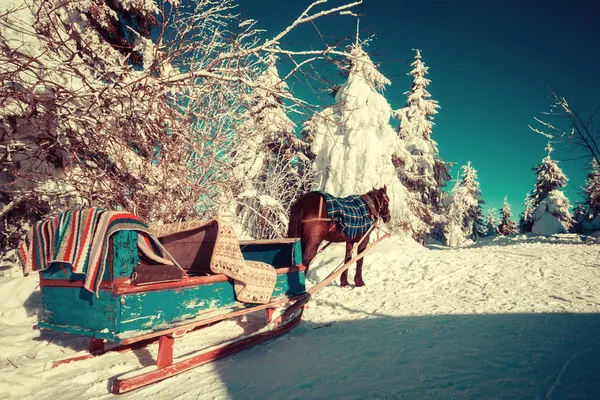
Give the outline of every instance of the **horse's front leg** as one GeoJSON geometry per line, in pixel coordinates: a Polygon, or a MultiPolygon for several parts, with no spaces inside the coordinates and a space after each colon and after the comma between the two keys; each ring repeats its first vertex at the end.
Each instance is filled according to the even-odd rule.
{"type": "MultiPolygon", "coordinates": [[[[352,255],[353,243],[349,242],[346,242],[346,253],[344,261],[344,263],[348,262],[352,257],[352,255]]],[[[340,278],[340,286],[344,287],[348,285],[348,269],[346,269],[342,274],[340,278]]]]}
{"type": "MultiPolygon", "coordinates": [[[[357,261],[355,280],[355,285],[356,287],[360,287],[365,286],[365,284],[362,277],[362,269],[364,258],[365,257],[361,258],[357,261]]],[[[365,250],[369,242],[369,236],[365,237],[362,242],[358,247],[358,254],[359,254],[365,250]]]]}

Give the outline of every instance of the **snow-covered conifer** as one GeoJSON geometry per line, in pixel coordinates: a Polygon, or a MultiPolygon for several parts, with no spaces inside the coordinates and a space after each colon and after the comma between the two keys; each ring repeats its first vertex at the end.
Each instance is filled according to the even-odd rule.
{"type": "Polygon", "coordinates": [[[423,231],[422,222],[417,219],[407,204],[406,190],[396,175],[392,157],[405,158],[407,154],[389,121],[393,111],[383,95],[379,91],[391,82],[380,73],[360,44],[356,44],[351,50],[351,64],[347,81],[337,91],[335,104],[312,117],[305,125],[305,133],[311,143],[311,150],[314,155],[313,169],[314,173],[314,189],[324,191],[337,196],[366,193],[374,187],[380,187],[387,185],[393,225],[411,233],[423,231]]]}
{"type": "Polygon", "coordinates": [[[429,69],[422,60],[420,50],[416,50],[415,58],[411,65],[413,68],[409,74],[413,79],[411,89],[405,93],[408,97],[406,105],[394,113],[395,117],[400,120],[399,137],[403,140],[408,156],[404,158],[396,159],[398,177],[409,192],[408,197],[417,199],[410,204],[423,223],[425,229],[417,234],[421,236],[429,234],[433,227],[444,222],[443,206],[442,202],[445,195],[442,189],[450,179],[447,164],[440,158],[436,141],[431,138],[434,115],[438,113],[439,103],[432,99],[427,87],[430,83],[430,79],[426,78],[429,69]]]}
{"type": "Polygon", "coordinates": [[[524,211],[521,213],[519,221],[519,229],[521,233],[530,233],[533,225],[533,214],[534,208],[533,191],[527,194],[523,203],[524,207],[524,211]]]}
{"type": "Polygon", "coordinates": [[[600,213],[600,168],[597,163],[595,159],[593,159],[591,169],[586,178],[584,190],[584,203],[590,213],[591,214],[596,215],[600,213]]]}
{"type": "Polygon", "coordinates": [[[477,179],[477,172],[471,165],[470,161],[466,165],[462,166],[462,179],[454,187],[451,193],[452,201],[448,210],[448,221],[444,230],[446,241],[449,246],[457,246],[469,241],[475,241],[485,233],[481,205],[484,204],[477,179]]]}
{"type": "Polygon", "coordinates": [[[576,233],[584,233],[584,224],[589,220],[588,215],[588,211],[582,202],[578,202],[576,207],[573,213],[572,220],[573,218],[573,224],[571,228],[571,232],[576,233]]]}
{"type": "Polygon", "coordinates": [[[519,233],[519,229],[515,223],[512,219],[512,213],[510,205],[507,200],[507,198],[505,195],[503,206],[501,210],[501,220],[498,227],[500,235],[509,235],[519,233]]]}
{"type": "Polygon", "coordinates": [[[533,199],[533,221],[532,232],[535,233],[548,235],[568,231],[572,224],[569,201],[560,189],[566,186],[567,178],[557,164],[557,162],[551,159],[551,153],[553,150],[549,142],[545,149],[549,153],[542,161],[542,163],[534,168],[536,172],[536,184],[532,195],[533,199]]]}
{"type": "Polygon", "coordinates": [[[498,222],[496,216],[496,209],[488,209],[488,213],[487,213],[485,222],[486,236],[494,236],[499,234],[498,222]]]}

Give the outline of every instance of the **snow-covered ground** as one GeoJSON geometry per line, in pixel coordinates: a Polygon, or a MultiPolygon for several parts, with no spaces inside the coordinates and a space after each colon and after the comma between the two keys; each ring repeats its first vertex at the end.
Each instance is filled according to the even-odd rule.
{"type": "MultiPolygon", "coordinates": [[[[382,398],[435,399],[472,398],[477,399],[600,398],[600,270],[597,262],[600,246],[580,241],[576,235],[560,235],[549,238],[524,236],[486,240],[468,248],[422,247],[409,240],[395,237],[382,242],[365,261],[365,288],[341,288],[335,284],[319,292],[309,304],[301,324],[286,336],[121,397],[137,399],[208,399],[219,398],[246,399],[369,399],[382,398]]],[[[112,378],[151,363],[157,346],[124,354],[111,354],[45,371],[44,363],[86,348],[86,341],[81,338],[32,330],[39,304],[36,275],[25,278],[0,278],[0,399],[111,399],[108,389],[112,378]]],[[[252,328],[253,320],[228,321],[178,339],[177,352],[182,355],[190,352],[209,339],[240,334],[252,328]]],[[[320,280],[341,261],[343,247],[332,246],[315,260],[308,277],[311,285],[320,280]]]]}

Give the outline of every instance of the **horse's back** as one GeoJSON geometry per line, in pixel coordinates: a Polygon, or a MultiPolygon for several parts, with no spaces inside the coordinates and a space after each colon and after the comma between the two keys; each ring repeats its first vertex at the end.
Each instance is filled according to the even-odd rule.
{"type": "Polygon", "coordinates": [[[302,237],[303,235],[305,221],[310,219],[323,218],[327,218],[327,209],[322,197],[318,192],[308,192],[297,199],[293,204],[291,208],[288,229],[288,237],[292,238],[297,237],[302,237]]]}

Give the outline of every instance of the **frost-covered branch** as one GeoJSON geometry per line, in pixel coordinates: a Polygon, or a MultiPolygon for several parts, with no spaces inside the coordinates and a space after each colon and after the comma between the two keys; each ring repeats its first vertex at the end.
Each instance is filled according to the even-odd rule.
{"type": "Polygon", "coordinates": [[[581,148],[592,158],[597,162],[600,162],[600,131],[594,122],[598,109],[584,119],[578,111],[570,103],[567,98],[560,96],[549,88],[550,96],[550,111],[541,113],[547,117],[544,119],[534,117],[535,121],[540,124],[543,128],[538,128],[528,125],[533,132],[544,136],[547,138],[563,142],[575,148],[581,148]],[[550,118],[557,118],[562,125],[566,120],[566,130],[549,121],[550,118]]]}

